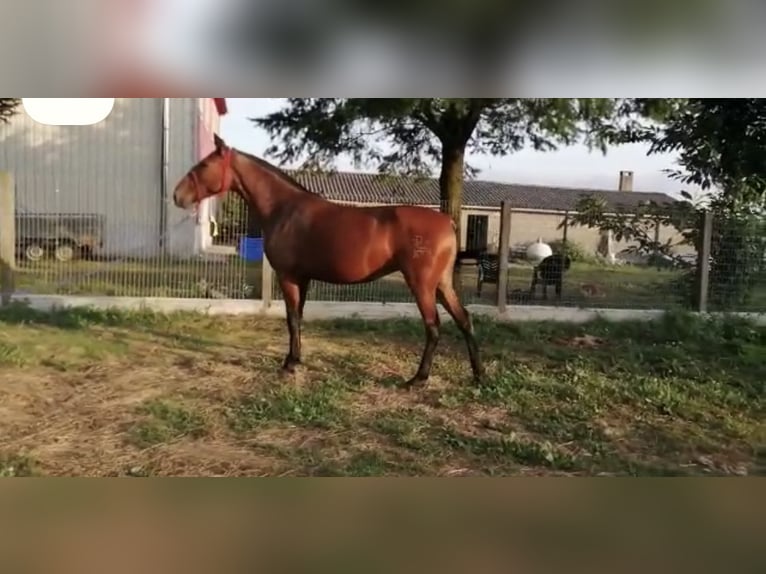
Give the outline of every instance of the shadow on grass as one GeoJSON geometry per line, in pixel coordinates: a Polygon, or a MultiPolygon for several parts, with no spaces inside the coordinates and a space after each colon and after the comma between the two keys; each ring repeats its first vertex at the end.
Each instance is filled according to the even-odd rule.
{"type": "MultiPolygon", "coordinates": [[[[213,338],[190,335],[184,326],[192,322],[196,325],[202,320],[209,324],[213,319],[200,314],[184,312],[164,314],[148,310],[129,311],[118,309],[100,309],[84,307],[58,308],[47,311],[35,309],[23,303],[14,302],[10,305],[0,308],[0,324],[17,325],[45,326],[70,331],[86,331],[96,326],[123,329],[137,335],[141,334],[168,341],[172,346],[195,352],[211,351],[222,347],[222,342],[213,338]]],[[[122,337],[127,343],[132,337],[122,337]]]]}
{"type": "Polygon", "coordinates": [[[44,325],[64,329],[85,329],[94,325],[118,327],[154,326],[162,322],[162,316],[151,311],[140,311],[106,310],[83,307],[59,308],[51,310],[39,310],[20,302],[14,302],[7,306],[0,308],[0,323],[15,325],[44,325]]]}

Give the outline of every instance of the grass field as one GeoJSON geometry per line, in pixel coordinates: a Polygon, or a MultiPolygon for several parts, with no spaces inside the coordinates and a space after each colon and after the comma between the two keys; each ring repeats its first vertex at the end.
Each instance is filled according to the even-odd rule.
{"type": "Polygon", "coordinates": [[[200,476],[555,475],[734,475],[765,473],[764,398],[766,391],[766,329],[738,321],[708,321],[675,314],[658,323],[526,324],[501,324],[477,320],[477,331],[490,375],[483,388],[472,387],[463,344],[452,324],[446,325],[429,387],[407,393],[396,385],[414,372],[422,346],[422,329],[418,322],[399,320],[365,323],[354,319],[307,324],[304,341],[304,367],[291,379],[276,374],[287,344],[283,320],[72,310],[45,314],[14,306],[0,310],[0,476],[52,475],[125,476],[188,475],[200,476]]]}
{"type": "Polygon", "coordinates": [[[147,297],[200,298],[261,298],[261,263],[246,263],[236,258],[224,257],[220,259],[180,261],[158,259],[127,261],[93,261],[22,263],[16,274],[17,289],[25,293],[44,294],[147,297]]]}

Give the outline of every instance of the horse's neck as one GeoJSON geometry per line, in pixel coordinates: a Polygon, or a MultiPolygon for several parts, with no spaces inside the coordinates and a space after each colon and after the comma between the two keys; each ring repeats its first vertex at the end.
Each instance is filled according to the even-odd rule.
{"type": "Polygon", "coordinates": [[[238,159],[239,169],[237,170],[242,187],[241,194],[255,212],[262,225],[267,224],[273,214],[277,213],[284,204],[294,199],[299,192],[291,189],[274,173],[246,157],[239,155],[238,159]]]}

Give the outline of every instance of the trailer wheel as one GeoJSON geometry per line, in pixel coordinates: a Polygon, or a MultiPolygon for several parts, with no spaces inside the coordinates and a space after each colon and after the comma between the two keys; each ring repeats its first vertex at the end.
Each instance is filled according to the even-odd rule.
{"type": "Polygon", "coordinates": [[[74,247],[66,242],[61,244],[57,245],[54,251],[54,258],[60,262],[68,262],[74,259],[75,253],[74,247]]]}
{"type": "Polygon", "coordinates": [[[24,249],[24,254],[26,259],[31,262],[38,262],[45,258],[46,254],[46,251],[44,247],[38,243],[28,243],[24,249]]]}

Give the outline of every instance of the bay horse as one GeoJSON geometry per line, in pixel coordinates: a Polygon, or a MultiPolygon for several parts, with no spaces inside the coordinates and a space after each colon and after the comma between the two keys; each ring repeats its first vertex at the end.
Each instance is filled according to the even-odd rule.
{"type": "Polygon", "coordinates": [[[446,309],[464,336],[475,382],[480,382],[484,373],[470,315],[461,303],[453,286],[452,275],[458,248],[455,228],[449,216],[426,207],[397,205],[359,207],[336,204],[308,190],[284,172],[266,161],[228,146],[220,136],[214,134],[215,149],[187,172],[174,188],[173,201],[178,208],[187,209],[210,197],[233,191],[245,200],[263,230],[265,254],[277,277],[284,299],[289,340],[289,349],[282,365],[282,372],[292,373],[301,361],[301,323],[310,281],[315,280],[338,284],[356,284],[370,282],[400,270],[415,299],[425,327],[425,344],[417,373],[404,384],[406,388],[425,384],[429,377],[435,351],[440,335],[440,320],[437,308],[437,300],[446,309]]]}

